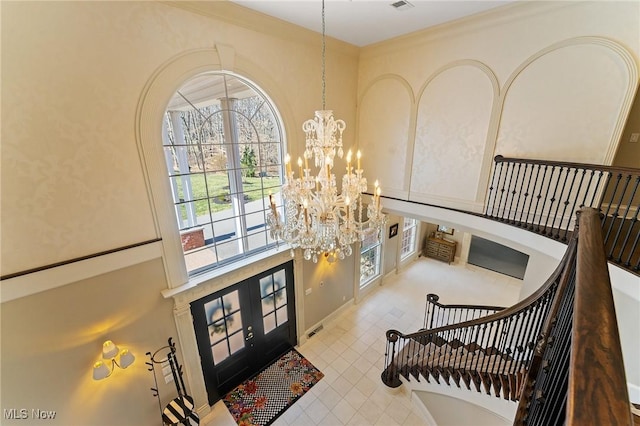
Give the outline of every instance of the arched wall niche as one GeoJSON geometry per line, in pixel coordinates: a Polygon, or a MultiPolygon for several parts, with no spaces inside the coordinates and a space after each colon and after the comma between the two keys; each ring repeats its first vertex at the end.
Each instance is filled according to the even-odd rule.
{"type": "Polygon", "coordinates": [[[416,110],[416,125],[409,200],[467,209],[474,211],[481,207],[484,195],[482,182],[486,180],[485,169],[490,168],[495,138],[495,124],[493,119],[499,94],[499,85],[493,72],[482,62],[471,60],[463,60],[450,63],[440,68],[427,79],[420,90],[416,110]]]}
{"type": "Polygon", "coordinates": [[[553,44],[531,56],[514,71],[506,82],[502,91],[500,124],[496,144],[496,155],[602,164],[612,163],[633,99],[638,83],[637,62],[628,50],[614,41],[598,37],[577,37],[553,44]]]}
{"type": "Polygon", "coordinates": [[[358,146],[362,153],[362,166],[367,176],[370,191],[375,180],[379,180],[385,195],[400,198],[406,198],[409,192],[410,170],[413,135],[412,132],[414,116],[412,112],[415,99],[412,89],[405,79],[399,76],[391,74],[386,74],[375,79],[363,91],[358,104],[358,146]]]}
{"type": "Polygon", "coordinates": [[[606,164],[612,163],[638,84],[637,60],[629,50],[617,42],[601,37],[575,37],[552,44],[532,55],[518,66],[501,86],[491,66],[477,60],[465,59],[447,63],[427,77],[413,102],[413,89],[405,78],[397,74],[384,74],[371,81],[361,93],[358,112],[358,140],[365,156],[367,169],[375,169],[375,173],[381,180],[384,194],[393,197],[482,212],[495,155],[606,164]]]}

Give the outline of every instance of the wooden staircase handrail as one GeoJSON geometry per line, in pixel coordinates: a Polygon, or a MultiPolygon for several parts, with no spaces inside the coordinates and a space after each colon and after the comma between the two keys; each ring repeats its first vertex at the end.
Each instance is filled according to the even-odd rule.
{"type": "Polygon", "coordinates": [[[442,304],[438,302],[439,298],[437,294],[430,293],[426,296],[429,302],[442,308],[449,309],[461,309],[484,310],[491,310],[498,311],[506,309],[506,307],[497,306],[481,305],[476,305],[454,304],[442,304]]]}
{"type": "Polygon", "coordinates": [[[595,209],[586,209],[580,214],[579,243],[577,258],[577,271],[572,334],[572,347],[570,361],[567,409],[567,425],[634,425],[630,409],[621,347],[600,223],[599,214],[595,209]]]}
{"type": "Polygon", "coordinates": [[[421,331],[405,334],[397,330],[391,329],[386,332],[387,339],[390,341],[395,341],[399,338],[414,339],[427,336],[441,332],[460,328],[471,327],[477,325],[485,324],[510,317],[527,308],[546,293],[551,286],[555,284],[562,273],[565,265],[571,256],[572,252],[575,252],[576,242],[576,238],[572,238],[561,262],[544,284],[536,291],[521,301],[512,306],[492,314],[480,318],[421,331]]]}

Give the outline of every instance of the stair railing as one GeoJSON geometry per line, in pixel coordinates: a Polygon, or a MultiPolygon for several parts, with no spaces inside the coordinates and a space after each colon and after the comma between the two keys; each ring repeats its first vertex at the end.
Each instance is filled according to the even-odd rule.
{"type": "Polygon", "coordinates": [[[565,290],[559,292],[543,331],[523,387],[514,425],[615,425],[633,425],[628,396],[624,367],[615,311],[602,236],[599,212],[594,209],[583,209],[579,217],[580,224],[576,259],[568,267],[570,281],[565,290]]]}
{"type": "Polygon", "coordinates": [[[479,393],[483,385],[485,393],[490,393],[492,387],[497,397],[501,395],[506,399],[516,400],[520,392],[521,379],[528,369],[544,322],[551,307],[551,303],[564,275],[565,265],[571,262],[575,256],[575,238],[572,238],[564,258],[546,283],[530,296],[513,306],[484,317],[407,334],[394,330],[386,331],[387,343],[385,355],[385,368],[381,376],[383,382],[389,387],[397,387],[401,385],[400,375],[408,379],[412,376],[419,380],[421,376],[429,380],[431,376],[439,383],[441,376],[448,384],[452,378],[459,387],[461,379],[469,390],[472,383],[479,393]]]}
{"type": "Polygon", "coordinates": [[[494,160],[494,168],[485,209],[485,217],[511,224],[564,242],[568,241],[576,221],[574,212],[583,207],[594,207],[604,214],[602,225],[607,256],[609,260],[635,273],[640,272],[640,169],[614,167],[589,164],[509,158],[498,155],[494,160]]]}
{"type": "Polygon", "coordinates": [[[424,324],[423,329],[430,329],[480,318],[505,309],[504,307],[477,305],[470,305],[452,304],[446,305],[439,303],[439,298],[438,294],[428,293],[426,299],[424,324]]]}

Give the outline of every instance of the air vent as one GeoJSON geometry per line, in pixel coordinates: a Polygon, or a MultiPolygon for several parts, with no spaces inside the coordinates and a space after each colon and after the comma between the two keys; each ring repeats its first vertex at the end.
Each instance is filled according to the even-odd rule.
{"type": "Polygon", "coordinates": [[[391,4],[391,6],[398,10],[402,10],[409,9],[414,7],[414,5],[409,2],[405,0],[400,0],[391,4]]]}
{"type": "Polygon", "coordinates": [[[308,338],[310,338],[316,334],[323,329],[323,325],[322,324],[313,330],[308,334],[308,338]]]}

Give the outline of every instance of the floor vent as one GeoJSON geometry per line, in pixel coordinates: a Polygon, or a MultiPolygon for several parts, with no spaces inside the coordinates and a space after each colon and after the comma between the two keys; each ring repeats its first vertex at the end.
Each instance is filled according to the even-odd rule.
{"type": "Polygon", "coordinates": [[[310,338],[316,334],[323,329],[323,325],[320,325],[309,333],[307,337],[310,338]]]}
{"type": "Polygon", "coordinates": [[[409,2],[405,0],[400,0],[393,3],[391,3],[391,6],[398,10],[403,10],[407,9],[412,8],[415,6],[409,2]]]}

